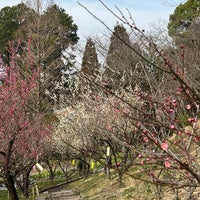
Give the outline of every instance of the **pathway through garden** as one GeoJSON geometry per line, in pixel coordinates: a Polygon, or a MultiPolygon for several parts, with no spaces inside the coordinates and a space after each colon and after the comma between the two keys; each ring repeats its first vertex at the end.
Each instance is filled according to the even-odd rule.
{"type": "Polygon", "coordinates": [[[51,192],[51,191],[47,193],[44,194],[44,196],[36,198],[36,200],[80,200],[82,199],[80,195],[75,191],[71,190],[63,190],[61,191],[51,192]]]}
{"type": "Polygon", "coordinates": [[[79,193],[79,191],[72,190],[68,189],[66,189],[66,185],[70,182],[73,182],[82,178],[83,177],[80,177],[75,180],[64,183],[60,185],[56,186],[46,189],[41,193],[41,197],[37,197],[36,200],[81,200],[82,198],[79,193]]]}

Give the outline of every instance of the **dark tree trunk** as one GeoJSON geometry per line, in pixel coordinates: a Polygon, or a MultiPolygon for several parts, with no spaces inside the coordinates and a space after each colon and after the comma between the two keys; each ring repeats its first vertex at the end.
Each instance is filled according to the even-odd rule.
{"type": "Polygon", "coordinates": [[[10,200],[19,200],[17,192],[15,186],[14,181],[14,177],[12,175],[8,174],[4,177],[4,183],[6,186],[8,190],[9,194],[10,200]]]}
{"type": "Polygon", "coordinates": [[[16,183],[18,187],[22,192],[24,196],[24,197],[28,198],[29,196],[28,187],[29,189],[29,178],[31,170],[33,166],[32,164],[31,166],[30,166],[25,169],[24,170],[21,176],[21,179],[20,180],[16,180],[16,183]]]}
{"type": "Polygon", "coordinates": [[[58,165],[59,163],[59,167],[65,176],[66,178],[67,179],[74,174],[75,171],[72,171],[70,174],[68,171],[69,166],[66,164],[64,164],[64,167],[60,161],[59,161],[58,165]]]}
{"type": "Polygon", "coordinates": [[[52,182],[54,180],[55,174],[55,170],[54,172],[53,167],[50,163],[49,160],[45,160],[46,163],[48,168],[49,176],[49,178],[52,182]]]}
{"type": "Polygon", "coordinates": [[[23,180],[23,191],[22,191],[24,196],[27,198],[29,197],[29,191],[28,193],[29,183],[29,179],[30,171],[32,170],[27,170],[24,175],[23,180]]]}
{"type": "Polygon", "coordinates": [[[122,171],[118,173],[119,186],[123,185],[122,184],[122,181],[123,173],[122,171]]]}
{"type": "Polygon", "coordinates": [[[77,167],[77,168],[79,171],[79,173],[80,175],[85,177],[86,178],[88,176],[90,168],[90,163],[89,165],[90,161],[87,162],[86,157],[82,157],[77,159],[79,159],[79,161],[77,167]]]}

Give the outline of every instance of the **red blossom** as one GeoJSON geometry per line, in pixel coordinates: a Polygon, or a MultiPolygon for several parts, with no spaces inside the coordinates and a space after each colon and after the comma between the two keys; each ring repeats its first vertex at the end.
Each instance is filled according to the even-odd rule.
{"type": "Polygon", "coordinates": [[[169,146],[168,147],[168,143],[165,141],[166,142],[162,142],[161,147],[164,151],[167,151],[169,146]]]}
{"type": "Polygon", "coordinates": [[[144,161],[140,161],[140,164],[143,165],[144,165],[144,161]]]}
{"type": "Polygon", "coordinates": [[[189,117],[191,118],[188,118],[188,122],[195,122],[197,120],[193,117],[189,117]]]}
{"type": "Polygon", "coordinates": [[[164,162],[164,166],[167,168],[170,168],[171,166],[170,162],[167,160],[164,162]]]}
{"type": "Polygon", "coordinates": [[[199,141],[199,137],[197,136],[195,136],[194,139],[195,142],[198,142],[199,141]]]}
{"type": "Polygon", "coordinates": [[[140,128],[141,126],[141,122],[138,121],[137,123],[137,127],[140,128]]]}
{"type": "Polygon", "coordinates": [[[171,110],[170,108],[169,113],[173,113],[172,114],[175,112],[172,108],[171,110]]]}
{"type": "Polygon", "coordinates": [[[148,131],[145,129],[143,131],[144,136],[145,135],[146,135],[148,131]]]}
{"type": "Polygon", "coordinates": [[[174,99],[172,102],[172,103],[176,103],[178,101],[174,99]]]}
{"type": "Polygon", "coordinates": [[[177,108],[178,107],[177,103],[174,103],[172,104],[174,108],[177,108]]]}
{"type": "Polygon", "coordinates": [[[143,138],[145,143],[148,143],[149,141],[148,137],[145,137],[143,138]]]}

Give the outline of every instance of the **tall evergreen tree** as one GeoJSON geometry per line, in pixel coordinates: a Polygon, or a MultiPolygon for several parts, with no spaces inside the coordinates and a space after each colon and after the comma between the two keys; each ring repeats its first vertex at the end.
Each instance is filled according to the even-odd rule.
{"type": "Polygon", "coordinates": [[[98,61],[98,57],[96,51],[95,44],[91,38],[88,38],[86,43],[85,50],[83,55],[81,71],[81,74],[83,74],[89,77],[89,78],[96,79],[100,72],[100,65],[98,61]]]}
{"type": "Polygon", "coordinates": [[[92,38],[89,37],[87,40],[84,53],[83,54],[82,63],[80,73],[80,88],[82,91],[83,92],[85,90],[91,90],[93,93],[95,89],[94,82],[99,80],[100,74],[100,65],[98,61],[98,58],[96,50],[95,44],[92,39],[92,38]]]}
{"type": "Polygon", "coordinates": [[[176,8],[173,14],[170,15],[168,26],[169,34],[171,36],[177,36],[187,32],[192,24],[193,24],[198,21],[199,21],[200,13],[200,1],[198,0],[187,0],[186,2],[182,4],[182,3],[178,6],[176,8]]]}
{"type": "Polygon", "coordinates": [[[114,29],[113,33],[110,39],[110,44],[108,54],[106,60],[106,67],[104,72],[104,76],[105,80],[109,85],[111,88],[116,89],[120,87],[126,87],[132,84],[132,72],[135,68],[136,63],[138,59],[138,57],[130,48],[130,46],[132,46],[129,36],[125,28],[121,25],[117,24],[114,28],[114,29]]]}
{"type": "Polygon", "coordinates": [[[198,0],[187,0],[185,3],[178,5],[174,11],[170,16],[168,26],[168,31],[169,35],[173,38],[177,45],[178,46],[183,45],[189,47],[193,47],[193,52],[195,47],[195,49],[199,48],[200,40],[199,42],[200,32],[200,1],[198,0]]]}
{"type": "Polygon", "coordinates": [[[8,6],[1,9],[0,12],[0,53],[2,56],[4,62],[9,63],[9,51],[8,53],[9,46],[8,42],[16,39],[16,33],[18,29],[23,25],[26,20],[26,17],[30,10],[25,4],[22,3],[15,6],[11,7],[8,6]]]}
{"type": "MultiPolygon", "coordinates": [[[[60,101],[60,94],[65,92],[66,88],[65,88],[68,77],[65,72],[73,65],[72,61],[74,57],[70,52],[70,56],[66,56],[67,49],[77,43],[78,39],[77,32],[78,27],[73,21],[72,17],[67,14],[65,10],[54,4],[49,4],[46,8],[42,5],[45,3],[40,0],[29,0],[27,4],[20,4],[16,6],[2,9],[0,13],[0,30],[9,36],[5,40],[0,49],[4,49],[9,40],[14,40],[21,39],[21,54],[20,65],[23,69],[23,52],[27,46],[30,48],[32,55],[32,63],[36,68],[40,70],[41,74],[38,84],[38,107],[43,110],[47,104],[54,105],[56,101],[60,101]],[[10,33],[8,28],[3,30],[4,25],[11,28],[12,32],[10,33]],[[15,26],[12,30],[13,22],[15,26]],[[30,44],[26,44],[28,40],[30,44]],[[8,20],[4,20],[5,17],[8,20]]],[[[5,57],[9,58],[3,50],[1,52],[5,57]]],[[[4,37],[0,34],[0,40],[4,37]]],[[[9,59],[7,59],[8,63],[9,59]]]]}

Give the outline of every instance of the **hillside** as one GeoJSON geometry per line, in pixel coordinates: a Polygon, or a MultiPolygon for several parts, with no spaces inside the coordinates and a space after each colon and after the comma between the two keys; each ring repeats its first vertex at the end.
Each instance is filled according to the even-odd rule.
{"type": "MultiPolygon", "coordinates": [[[[112,180],[105,179],[105,174],[101,173],[97,173],[87,177],[89,178],[82,179],[67,186],[69,189],[79,190],[84,199],[91,200],[132,200],[130,199],[139,200],[151,200],[162,199],[167,200],[178,199],[184,200],[188,199],[188,197],[185,190],[179,190],[178,197],[174,190],[164,187],[161,189],[153,185],[136,180],[126,176],[124,176],[122,185],[120,186],[117,180],[117,177],[114,173],[112,176],[112,180]],[[159,197],[158,193],[159,189],[161,196],[159,197]]],[[[193,199],[197,200],[200,199],[196,191],[195,195],[197,196],[193,199]]]]}

